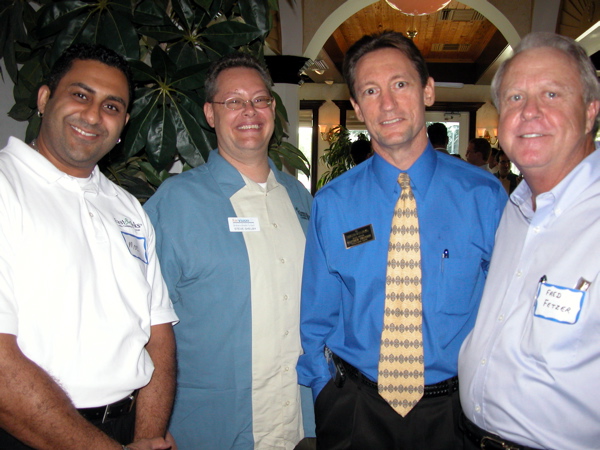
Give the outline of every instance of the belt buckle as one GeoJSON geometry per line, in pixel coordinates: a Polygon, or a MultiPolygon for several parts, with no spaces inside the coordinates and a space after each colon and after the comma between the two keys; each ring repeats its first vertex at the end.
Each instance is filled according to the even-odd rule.
{"type": "MultiPolygon", "coordinates": [[[[127,413],[131,412],[134,406],[137,396],[138,391],[137,390],[128,396],[129,401],[130,399],[130,403],[127,413]]],[[[102,423],[105,423],[112,410],[112,405],[108,404],[105,408],[104,415],[103,413],[102,423]]]]}
{"type": "Polygon", "coordinates": [[[507,445],[506,443],[501,440],[488,436],[485,436],[481,438],[480,447],[483,450],[487,449],[486,448],[486,441],[488,441],[501,446],[502,449],[507,450],[519,450],[519,448],[511,445],[507,445]]]}
{"type": "Polygon", "coordinates": [[[111,409],[111,405],[106,405],[102,420],[101,424],[102,423],[106,423],[105,422],[107,418],[110,413],[111,409]]]}

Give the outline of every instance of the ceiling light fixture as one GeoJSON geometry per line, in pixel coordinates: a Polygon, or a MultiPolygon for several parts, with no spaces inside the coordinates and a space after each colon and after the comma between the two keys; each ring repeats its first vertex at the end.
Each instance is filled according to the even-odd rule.
{"type": "Polygon", "coordinates": [[[451,0],[386,0],[389,6],[408,15],[417,16],[431,14],[437,12],[449,4],[451,0]]]}

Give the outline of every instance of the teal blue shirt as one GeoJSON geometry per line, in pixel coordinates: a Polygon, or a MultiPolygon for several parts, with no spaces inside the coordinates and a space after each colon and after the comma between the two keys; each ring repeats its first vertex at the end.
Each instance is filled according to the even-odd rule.
{"type": "MultiPolygon", "coordinates": [[[[178,388],[170,428],[180,449],[251,449],[255,446],[252,431],[252,356],[251,349],[252,341],[250,268],[243,233],[230,233],[227,219],[236,215],[229,198],[246,185],[239,172],[214,150],[205,164],[167,180],[147,202],[145,208],[156,230],[156,246],[162,270],[174,307],[180,318],[180,323],[174,328],[178,353],[178,388]]],[[[269,161],[278,182],[286,188],[303,230],[307,230],[312,197],[296,179],[280,171],[269,161]]]]}

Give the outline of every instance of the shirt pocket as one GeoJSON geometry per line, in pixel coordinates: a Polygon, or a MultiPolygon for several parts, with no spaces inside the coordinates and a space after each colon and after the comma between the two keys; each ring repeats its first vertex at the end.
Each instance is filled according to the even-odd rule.
{"type": "Polygon", "coordinates": [[[542,365],[554,368],[567,368],[577,363],[576,358],[582,342],[585,319],[583,308],[578,321],[573,324],[563,323],[540,317],[534,315],[533,302],[524,325],[521,340],[521,350],[523,355],[537,361],[542,365]]]}
{"type": "Polygon", "coordinates": [[[439,313],[450,315],[465,315],[472,314],[474,310],[478,305],[485,280],[484,265],[488,263],[481,258],[481,254],[474,254],[460,257],[453,257],[441,258],[440,267],[440,281],[437,311],[439,313]]]}

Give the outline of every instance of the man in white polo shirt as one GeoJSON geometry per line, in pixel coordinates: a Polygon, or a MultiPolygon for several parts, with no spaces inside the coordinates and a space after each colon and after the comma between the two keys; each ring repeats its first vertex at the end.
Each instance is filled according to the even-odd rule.
{"type": "Polygon", "coordinates": [[[153,228],[137,200],[104,177],[95,164],[114,147],[126,122],[133,92],[130,71],[124,58],[101,46],[77,45],[68,49],[53,66],[47,85],[41,87],[38,94],[38,109],[42,122],[38,137],[28,145],[12,136],[0,155],[0,448],[21,449],[121,449],[129,442],[132,449],[170,449],[173,441],[165,436],[174,392],[175,354],[172,323],[178,321],[170,302],[155,252],[153,228]]]}

